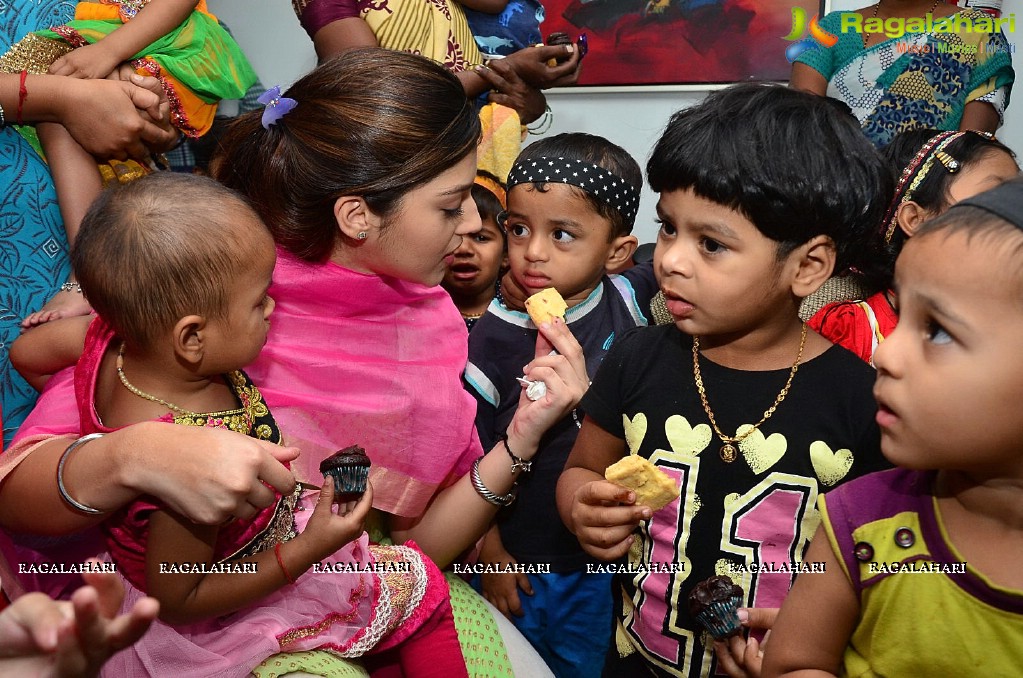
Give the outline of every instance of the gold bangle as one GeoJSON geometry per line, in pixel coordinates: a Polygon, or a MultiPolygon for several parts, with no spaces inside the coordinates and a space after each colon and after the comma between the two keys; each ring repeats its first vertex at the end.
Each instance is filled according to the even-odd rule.
{"type": "Polygon", "coordinates": [[[56,474],[57,480],[58,490],[61,497],[70,507],[82,513],[89,515],[100,515],[106,513],[107,511],[94,508],[84,504],[71,497],[66,488],[63,477],[64,470],[66,463],[72,452],[89,442],[103,436],[103,433],[93,433],[81,437],[71,443],[65,450],[61,456],[58,465],[56,474]]]}

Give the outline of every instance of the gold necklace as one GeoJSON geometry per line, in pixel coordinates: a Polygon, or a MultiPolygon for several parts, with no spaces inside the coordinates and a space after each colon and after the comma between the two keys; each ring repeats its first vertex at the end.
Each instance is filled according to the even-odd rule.
{"type": "Polygon", "coordinates": [[[197,417],[202,415],[187,410],[162,399],[147,393],[139,389],[129,382],[124,373],[123,368],[125,345],[123,341],[118,352],[116,363],[116,368],[120,381],[126,389],[135,395],[142,398],[162,405],[173,411],[185,416],[192,417],[197,417]]]}
{"type": "MultiPolygon", "coordinates": [[[[864,50],[868,49],[868,44],[869,34],[865,29],[862,34],[863,46],[864,50]]],[[[881,2],[879,1],[874,6],[871,19],[876,19],[881,2]]],[[[931,7],[926,14],[932,14],[941,1],[942,0],[935,0],[931,7]]]]}
{"type": "Polygon", "coordinates": [[[702,404],[714,431],[724,444],[720,449],[719,453],[722,460],[727,463],[733,462],[737,457],[737,446],[770,418],[789,392],[793,380],[798,370],[805,344],[808,329],[807,324],[803,322],[798,353],[787,380],[784,386],[771,406],[765,411],[762,419],[743,434],[735,437],[726,436],[719,428],[708,401],[699,365],[699,336],[693,336],[693,367],[695,381],[702,404]]]}

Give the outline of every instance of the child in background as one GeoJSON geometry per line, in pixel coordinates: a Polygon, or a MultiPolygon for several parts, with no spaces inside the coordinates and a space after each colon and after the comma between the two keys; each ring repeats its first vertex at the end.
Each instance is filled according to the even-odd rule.
{"type": "MultiPolygon", "coordinates": [[[[159,77],[171,106],[171,121],[186,137],[198,138],[212,126],[218,100],[241,98],[257,76],[233,39],[207,10],[205,0],[87,0],[77,4],[74,21],[28,35],[0,59],[0,71],[48,73],[86,79],[101,79],[115,76],[120,66],[127,62],[140,74],[159,77]]],[[[97,159],[84,150],[60,124],[42,122],[35,127],[52,174],[69,245],[73,243],[86,210],[107,183],[126,182],[150,171],[141,164],[104,166],[97,172],[97,159]]],[[[89,305],[73,276],[41,310],[26,317],[21,326],[28,327],[64,316],[83,315],[89,312],[89,305]]]]}
{"type": "MultiPolygon", "coordinates": [[[[103,523],[109,550],[126,583],[125,610],[147,593],[160,602],[160,618],[141,641],[109,661],[109,675],[139,675],[157,667],[185,675],[241,676],[277,652],[324,649],[344,658],[395,648],[405,676],[466,676],[442,574],[416,548],[370,545],[362,526],[372,500],[371,488],[357,501],[342,503],[333,513],[334,480],[325,480],[314,512],[295,511],[299,493],[280,495],[253,516],[216,527],[191,523],[166,506],[139,499],[103,523]],[[212,570],[163,573],[168,563],[202,564],[212,570]],[[324,561],[350,569],[317,571],[313,566],[324,561]],[[394,568],[379,574],[369,569],[374,562],[394,568]]],[[[70,318],[36,328],[19,339],[41,355],[86,338],[75,376],[82,434],[100,435],[141,421],[158,420],[184,425],[225,428],[279,444],[282,436],[258,389],[240,369],[254,360],[264,345],[274,302],[267,294],[276,259],[272,238],[252,208],[234,192],[207,178],[160,172],[102,195],[84,218],[71,260],[99,318],[70,318]]],[[[65,500],[82,512],[102,512],[73,501],[73,487],[64,491],[65,500]]]]}
{"type": "MultiPolygon", "coordinates": [[[[645,312],[656,289],[650,267],[636,267],[620,277],[606,275],[631,257],[638,241],[631,234],[638,206],[643,174],[633,158],[624,150],[601,137],[581,133],[563,134],[533,143],[520,154],[509,177],[508,210],[503,224],[507,233],[510,274],[528,295],[554,286],[569,305],[564,319],[582,347],[588,374],[592,376],[611,345],[625,330],[648,323],[645,312]]],[[[547,432],[530,471],[519,479],[518,500],[502,509],[483,544],[480,562],[550,565],[550,574],[483,575],[482,593],[513,621],[558,676],[598,676],[610,639],[612,612],[609,574],[587,574],[586,566],[597,562],[585,554],[558,518],[555,502],[555,487],[584,415],[577,409],[547,432]]],[[[502,439],[514,413],[521,389],[517,380],[534,349],[538,332],[527,314],[510,310],[496,298],[470,335],[466,383],[478,402],[476,424],[485,450],[502,439]]]]}
{"type": "Polygon", "coordinates": [[[1017,675],[1023,650],[1023,576],[1018,564],[1023,551],[1021,444],[1023,425],[1017,410],[1023,387],[1023,362],[1018,360],[1023,314],[1023,182],[1015,180],[952,206],[944,215],[923,225],[899,255],[895,277],[900,320],[897,328],[876,351],[878,416],[884,454],[900,468],[858,479],[820,498],[822,521],[806,555],[827,565],[822,573],[799,577],[780,613],[765,661],[766,676],[809,669],[825,674],[910,676],[1017,675]]]}
{"type": "Polygon", "coordinates": [[[897,322],[891,287],[896,257],[909,237],[928,219],[938,216],[954,203],[989,189],[1020,174],[1013,153],[990,134],[979,132],[939,132],[935,130],[916,130],[900,134],[883,152],[898,183],[896,193],[872,245],[864,250],[864,257],[852,270],[867,292],[863,300],[831,303],[818,311],[809,321],[810,327],[831,341],[851,350],[871,365],[873,354],[880,342],[892,332],[897,322]]]}
{"type": "Polygon", "coordinates": [[[589,555],[611,562],[627,554],[636,574],[620,574],[616,592],[617,642],[605,665],[603,676],[669,675],[710,677],[729,654],[721,643],[717,663],[712,642],[688,611],[686,597],[702,579],[727,574],[744,589],[746,606],[777,607],[785,596],[817,520],[815,501],[820,491],[883,466],[871,393],[873,371],[846,350],[809,331],[797,315],[799,303],[849,260],[851,250],[881,218],[889,179],[881,160],[850,115],[830,100],[776,86],[748,84],[727,88],[674,115],[655,147],[647,167],[650,186],[661,195],[656,209],[661,223],[653,265],[674,324],[638,329],[617,340],[581,402],[587,414],[557,489],[560,514],[589,555]],[[635,503],[635,493],[603,479],[605,469],[629,453],[646,458],[678,483],[682,496],[656,512],[635,503]],[[683,566],[674,572],[656,571],[673,562],[683,566]]]}
{"type": "Polygon", "coordinates": [[[466,18],[480,52],[487,59],[498,58],[508,56],[517,51],[543,42],[539,26],[545,18],[545,9],[539,0],[497,0],[489,7],[479,0],[465,0],[460,3],[464,8],[466,18]]]}
{"type": "Polygon", "coordinates": [[[504,231],[496,220],[506,208],[506,187],[490,173],[481,170],[477,173],[471,193],[482,220],[481,231],[463,238],[445,275],[442,285],[449,294],[462,315],[468,330],[472,329],[495,297],[500,301],[500,276],[507,268],[506,242],[504,231]]]}

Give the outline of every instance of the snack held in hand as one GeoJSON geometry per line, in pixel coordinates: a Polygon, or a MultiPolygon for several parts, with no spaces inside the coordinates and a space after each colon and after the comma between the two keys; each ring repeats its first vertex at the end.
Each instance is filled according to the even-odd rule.
{"type": "Polygon", "coordinates": [[[369,469],[371,463],[363,448],[357,445],[352,445],[341,450],[328,457],[321,462],[319,468],[321,473],[326,477],[333,477],[335,485],[335,494],[334,501],[339,503],[355,500],[361,497],[365,493],[369,469]]]}
{"type": "Polygon", "coordinates": [[[526,299],[525,304],[526,310],[535,325],[539,327],[542,323],[550,322],[556,317],[564,320],[567,304],[557,290],[553,287],[542,290],[526,299]]]}
{"type": "Polygon", "coordinates": [[[741,623],[737,614],[738,608],[742,605],[743,589],[726,576],[714,576],[699,583],[689,594],[688,603],[690,614],[705,627],[716,640],[722,640],[742,632],[741,623]]]}
{"type": "Polygon", "coordinates": [[[629,454],[605,470],[605,478],[609,481],[630,489],[636,493],[636,503],[649,506],[652,510],[657,511],[679,497],[680,493],[678,486],[670,477],[645,458],[629,454]]]}

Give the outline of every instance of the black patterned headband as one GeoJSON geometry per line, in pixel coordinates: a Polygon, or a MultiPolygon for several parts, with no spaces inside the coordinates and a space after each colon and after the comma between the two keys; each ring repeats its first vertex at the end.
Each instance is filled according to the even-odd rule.
{"type": "Polygon", "coordinates": [[[629,230],[633,226],[638,210],[640,195],[639,190],[627,181],[605,168],[588,162],[560,157],[541,157],[516,163],[509,173],[507,184],[509,192],[514,186],[524,183],[562,183],[576,186],[602,202],[618,210],[624,218],[629,230]]]}
{"type": "Polygon", "coordinates": [[[965,207],[972,207],[984,210],[1001,218],[1023,231],[1023,179],[1016,179],[1004,183],[990,190],[967,199],[955,204],[950,210],[965,207]]]}

